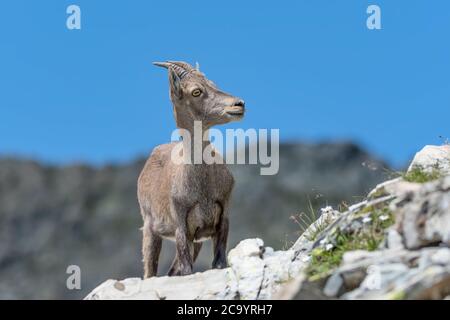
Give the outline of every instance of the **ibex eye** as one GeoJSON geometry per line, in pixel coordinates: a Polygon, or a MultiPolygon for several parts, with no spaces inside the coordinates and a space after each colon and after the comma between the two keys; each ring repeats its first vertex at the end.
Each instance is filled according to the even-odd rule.
{"type": "Polygon", "coordinates": [[[200,89],[196,89],[192,91],[192,96],[197,97],[201,95],[202,91],[200,89]]]}

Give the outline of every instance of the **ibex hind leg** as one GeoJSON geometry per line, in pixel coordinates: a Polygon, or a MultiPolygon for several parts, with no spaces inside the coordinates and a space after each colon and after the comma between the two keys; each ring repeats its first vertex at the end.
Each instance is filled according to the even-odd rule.
{"type": "MultiPolygon", "coordinates": [[[[202,247],[202,243],[200,242],[194,242],[190,250],[193,258],[193,262],[195,262],[197,258],[202,247]]],[[[177,257],[176,255],[169,269],[168,274],[170,276],[171,276],[175,275],[178,271],[178,267],[179,262],[177,257]]]]}
{"type": "Polygon", "coordinates": [[[144,268],[144,279],[151,277],[156,276],[158,267],[158,262],[161,249],[162,245],[162,238],[151,230],[151,227],[148,216],[145,220],[144,225],[142,229],[143,233],[143,240],[142,249],[144,268]]]}
{"type": "Polygon", "coordinates": [[[219,227],[216,233],[213,238],[213,250],[214,256],[212,264],[213,269],[221,269],[227,267],[227,262],[226,251],[228,234],[229,226],[228,218],[225,216],[223,216],[219,227]]]}

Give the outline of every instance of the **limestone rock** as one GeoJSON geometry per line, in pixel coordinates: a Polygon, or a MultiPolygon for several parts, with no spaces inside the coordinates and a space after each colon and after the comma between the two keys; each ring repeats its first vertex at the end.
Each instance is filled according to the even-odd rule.
{"type": "Polygon", "coordinates": [[[417,192],[408,193],[401,197],[393,204],[393,208],[397,213],[397,223],[398,229],[404,238],[405,246],[410,249],[415,249],[435,243],[442,243],[450,245],[450,175],[442,179],[424,184],[417,192]]]}
{"type": "Polygon", "coordinates": [[[292,280],[299,275],[301,270],[305,263],[298,259],[294,250],[276,251],[269,247],[265,248],[262,239],[245,239],[228,253],[229,268],[218,270],[211,270],[186,276],[176,277],[155,277],[144,280],[137,278],[129,278],[121,281],[113,280],[108,280],[92,291],[85,299],[147,299],[151,300],[166,299],[208,299],[241,299],[245,300],[270,299],[279,289],[283,284],[292,280]]]}
{"type": "Polygon", "coordinates": [[[429,145],[425,146],[422,150],[417,153],[416,154],[409,167],[408,171],[412,170],[413,168],[418,167],[424,170],[429,172],[436,169],[446,175],[450,175],[450,145],[445,145],[439,146],[429,145]]]}
{"type": "Polygon", "coordinates": [[[374,199],[389,195],[398,196],[411,192],[417,191],[421,187],[418,184],[405,181],[400,177],[385,182],[377,185],[368,195],[368,199],[374,199]]]}
{"type": "Polygon", "coordinates": [[[342,299],[442,299],[450,293],[450,249],[446,248],[427,248],[413,252],[405,250],[397,253],[400,259],[391,259],[388,257],[382,257],[375,263],[370,265],[372,271],[367,273],[367,275],[358,288],[343,295],[342,299]],[[413,259],[411,259],[413,255],[417,256],[413,259]],[[414,261],[418,261],[418,263],[410,263],[414,261]]]}
{"type": "Polygon", "coordinates": [[[402,237],[397,230],[393,229],[389,229],[387,233],[387,237],[386,244],[388,249],[395,250],[404,249],[403,239],[402,237]]]}
{"type": "Polygon", "coordinates": [[[305,275],[304,274],[300,274],[300,275],[279,286],[278,290],[275,291],[272,296],[271,299],[276,300],[292,300],[298,293],[301,289],[303,285],[305,279],[305,275]]]}
{"type": "Polygon", "coordinates": [[[188,276],[178,277],[154,277],[143,280],[139,278],[129,278],[121,281],[113,280],[108,280],[92,291],[85,299],[90,300],[105,300],[118,299],[147,300],[198,299],[210,300],[215,299],[225,300],[236,299],[238,295],[236,279],[231,268],[219,270],[211,270],[201,273],[196,273],[188,276]]]}
{"type": "Polygon", "coordinates": [[[248,239],[242,241],[233,249],[229,252],[228,257],[229,264],[239,280],[238,283],[238,290],[240,299],[249,300],[257,299],[264,285],[263,282],[264,278],[265,264],[262,259],[262,255],[264,251],[263,243],[261,239],[248,239]]]}
{"type": "Polygon", "coordinates": [[[328,297],[334,297],[338,296],[339,292],[344,284],[344,281],[340,273],[333,273],[335,274],[331,275],[326,284],[323,290],[324,294],[328,297]]]}

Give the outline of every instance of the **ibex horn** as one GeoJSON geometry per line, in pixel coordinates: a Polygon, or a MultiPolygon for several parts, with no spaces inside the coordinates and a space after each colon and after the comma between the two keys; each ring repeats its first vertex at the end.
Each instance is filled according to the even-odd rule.
{"type": "Polygon", "coordinates": [[[190,72],[195,70],[194,68],[187,63],[178,61],[168,61],[166,62],[153,62],[154,65],[166,68],[168,69],[169,67],[173,69],[179,77],[181,79],[185,76],[190,72]]]}

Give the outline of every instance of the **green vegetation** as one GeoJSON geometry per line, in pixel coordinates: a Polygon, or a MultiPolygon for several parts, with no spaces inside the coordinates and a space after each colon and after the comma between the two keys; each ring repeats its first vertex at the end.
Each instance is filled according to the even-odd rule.
{"type": "Polygon", "coordinates": [[[394,221],[392,213],[387,207],[380,209],[375,209],[370,207],[362,210],[374,210],[366,216],[372,220],[358,230],[350,232],[345,232],[337,229],[332,242],[333,247],[329,250],[325,248],[317,248],[312,251],[310,264],[307,269],[307,273],[311,281],[317,280],[329,275],[331,271],[339,265],[345,252],[355,250],[363,250],[372,251],[376,250],[384,239],[385,233],[385,229],[392,225],[394,221]]]}
{"type": "Polygon", "coordinates": [[[424,183],[438,179],[442,176],[440,172],[437,168],[433,168],[431,172],[426,172],[423,168],[419,167],[414,167],[413,169],[403,175],[403,179],[409,182],[422,183],[424,183]]]}
{"type": "Polygon", "coordinates": [[[384,187],[381,187],[373,193],[370,198],[373,199],[375,199],[383,197],[388,195],[388,194],[385,189],[384,187]]]}
{"type": "Polygon", "coordinates": [[[395,291],[387,295],[386,298],[388,300],[402,300],[406,298],[406,293],[404,291],[400,290],[399,291],[395,291]]]}

